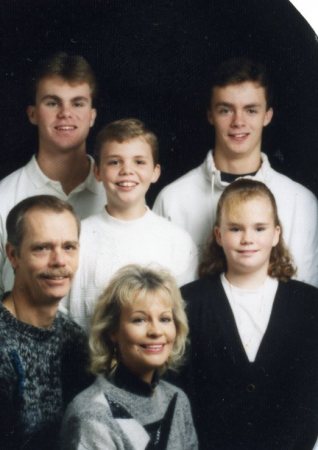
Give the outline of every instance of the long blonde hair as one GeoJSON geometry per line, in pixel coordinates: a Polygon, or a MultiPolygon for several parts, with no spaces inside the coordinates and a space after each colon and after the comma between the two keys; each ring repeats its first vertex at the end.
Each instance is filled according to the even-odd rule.
{"type": "MultiPolygon", "coordinates": [[[[264,183],[250,179],[244,178],[235,181],[226,187],[219,200],[217,208],[215,227],[219,227],[221,222],[221,217],[224,206],[230,204],[244,202],[259,197],[267,198],[271,203],[274,222],[274,226],[279,226],[281,230],[278,243],[271,251],[268,271],[268,275],[281,281],[287,281],[297,272],[293,265],[291,256],[284,242],[283,238],[282,227],[278,215],[276,202],[274,196],[264,183]]],[[[217,243],[215,235],[215,230],[213,229],[207,244],[202,261],[199,268],[199,277],[207,275],[219,274],[227,271],[227,261],[222,247],[217,243]]]]}

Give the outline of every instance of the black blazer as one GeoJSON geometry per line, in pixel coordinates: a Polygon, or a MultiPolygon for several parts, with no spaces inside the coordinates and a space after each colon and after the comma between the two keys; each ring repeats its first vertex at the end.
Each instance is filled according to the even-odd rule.
{"type": "Polygon", "coordinates": [[[297,281],[291,281],[279,284],[268,326],[254,362],[249,362],[240,338],[232,311],[219,277],[207,277],[182,287],[182,294],[186,301],[189,320],[191,345],[186,366],[180,376],[180,380],[191,401],[201,449],[236,450],[307,450],[312,449],[318,434],[318,289],[297,281]]]}

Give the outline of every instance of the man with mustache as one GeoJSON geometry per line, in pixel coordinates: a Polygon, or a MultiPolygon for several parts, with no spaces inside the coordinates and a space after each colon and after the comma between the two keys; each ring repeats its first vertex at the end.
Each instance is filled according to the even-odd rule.
{"type": "Polygon", "coordinates": [[[79,222],[72,208],[68,203],[53,196],[43,195],[27,198],[16,205],[9,213],[6,223],[8,239],[6,247],[7,255],[15,274],[13,290],[5,295],[0,305],[0,449],[49,449],[54,448],[61,418],[66,404],[91,381],[86,372],[87,350],[85,335],[79,326],[58,311],[59,302],[69,291],[72,279],[78,264],[79,242],[79,222]]]}

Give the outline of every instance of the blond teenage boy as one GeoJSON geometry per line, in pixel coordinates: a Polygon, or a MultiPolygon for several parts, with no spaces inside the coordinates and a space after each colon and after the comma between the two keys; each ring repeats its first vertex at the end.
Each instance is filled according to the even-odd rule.
{"type": "Polygon", "coordinates": [[[13,274],[5,252],[6,236],[5,221],[8,213],[13,206],[25,198],[36,195],[45,194],[53,195],[71,204],[79,217],[84,218],[99,211],[105,203],[105,193],[101,184],[95,179],[93,171],[93,160],[86,152],[86,140],[90,129],[94,124],[96,113],[93,103],[96,93],[96,80],[91,67],[83,57],[78,55],[70,55],[63,52],[59,52],[44,60],[37,67],[33,82],[30,104],[27,109],[27,113],[30,123],[36,126],[38,131],[38,146],[36,153],[26,165],[7,176],[0,183],[0,294],[12,288],[13,274]]]}
{"type": "Polygon", "coordinates": [[[157,264],[169,269],[177,279],[179,286],[196,278],[197,262],[197,254],[196,247],[188,233],[153,213],[146,205],[145,196],[151,184],[156,182],[160,175],[160,167],[158,163],[158,143],[155,135],[145,127],[141,121],[134,119],[123,119],[109,124],[97,135],[96,152],[96,167],[95,172],[97,179],[102,181],[107,195],[107,204],[101,213],[90,217],[82,222],[80,265],[70,295],[65,304],[71,315],[85,329],[89,329],[89,322],[96,300],[116,270],[129,263],[148,264],[157,264]]]}
{"type": "Polygon", "coordinates": [[[207,114],[208,120],[215,130],[215,139],[214,148],[208,151],[205,161],[199,166],[164,188],[159,194],[154,205],[154,211],[188,231],[200,249],[203,248],[214,224],[217,202],[226,186],[237,178],[247,176],[265,183],[274,194],[284,231],[284,237],[297,267],[296,279],[318,286],[318,208],[317,199],[308,189],[273,169],[265,153],[261,152],[263,129],[271,122],[273,114],[269,81],[263,66],[246,59],[237,58],[223,62],[216,70],[211,86],[210,103],[207,114]]]}

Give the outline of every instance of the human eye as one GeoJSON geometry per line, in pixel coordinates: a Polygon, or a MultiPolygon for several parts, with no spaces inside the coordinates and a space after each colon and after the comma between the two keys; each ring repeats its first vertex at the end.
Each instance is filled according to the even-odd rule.
{"type": "Polygon", "coordinates": [[[63,247],[65,251],[69,252],[76,251],[78,247],[78,244],[76,243],[66,243],[63,247]]]}
{"type": "Polygon", "coordinates": [[[113,159],[109,159],[107,162],[107,165],[114,166],[118,165],[119,164],[119,160],[114,158],[111,158],[113,159]]]}
{"type": "Polygon", "coordinates": [[[233,232],[235,233],[240,231],[240,228],[237,226],[234,225],[229,227],[229,231],[233,232]]]}
{"type": "Polygon", "coordinates": [[[258,109],[254,107],[251,107],[247,108],[247,110],[248,114],[253,115],[257,114],[258,113],[258,109]]]}
{"type": "Polygon", "coordinates": [[[172,316],[168,315],[164,315],[166,316],[162,316],[160,319],[161,322],[164,323],[171,323],[173,320],[172,316]]]}
{"type": "Polygon", "coordinates": [[[219,107],[218,113],[221,115],[226,115],[230,113],[230,108],[225,107],[221,107],[220,109],[219,107]]]}
{"type": "Polygon", "coordinates": [[[74,101],[74,106],[77,107],[82,107],[86,106],[86,102],[83,100],[78,100],[74,101]]]}
{"type": "Polygon", "coordinates": [[[50,250],[50,246],[47,244],[37,244],[32,247],[32,251],[35,253],[39,253],[37,254],[43,253],[50,250]]]}
{"type": "Polygon", "coordinates": [[[136,325],[144,323],[146,320],[144,316],[134,316],[131,320],[131,322],[134,324],[138,324],[136,325]]]}
{"type": "Polygon", "coordinates": [[[44,102],[45,106],[52,107],[54,107],[58,105],[58,104],[57,100],[52,99],[48,99],[44,102]]]}
{"type": "Polygon", "coordinates": [[[135,161],[137,165],[145,165],[147,163],[146,160],[142,159],[138,159],[135,161]]]}
{"type": "Polygon", "coordinates": [[[256,230],[257,232],[261,232],[266,230],[266,227],[262,225],[258,226],[257,225],[256,230]]]}

